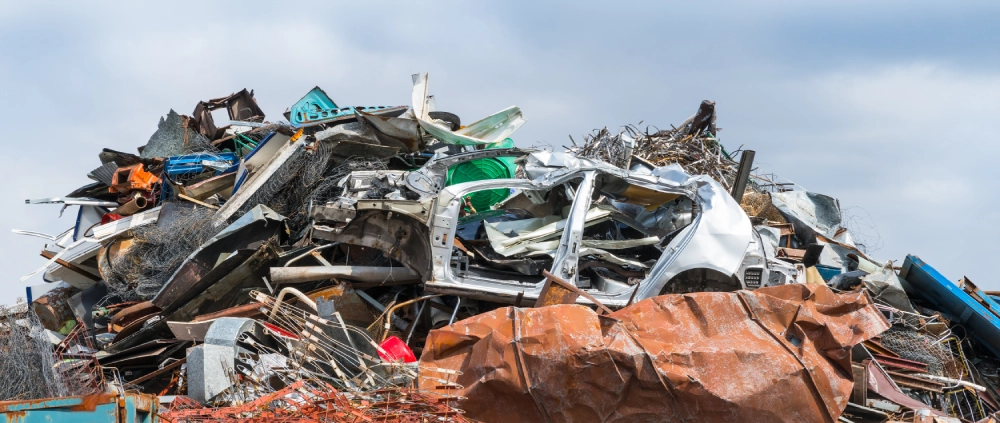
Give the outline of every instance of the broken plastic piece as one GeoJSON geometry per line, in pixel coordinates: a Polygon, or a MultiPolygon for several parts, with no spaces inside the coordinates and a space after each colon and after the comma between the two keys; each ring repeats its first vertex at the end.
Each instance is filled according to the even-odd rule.
{"type": "Polygon", "coordinates": [[[390,336],[378,346],[381,348],[378,351],[379,357],[387,361],[401,361],[404,363],[415,363],[417,360],[411,349],[399,338],[395,336],[390,336]]]}

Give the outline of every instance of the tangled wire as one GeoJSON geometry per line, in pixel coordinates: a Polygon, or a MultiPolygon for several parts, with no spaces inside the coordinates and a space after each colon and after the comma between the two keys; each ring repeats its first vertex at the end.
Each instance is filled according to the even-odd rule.
{"type": "Polygon", "coordinates": [[[623,128],[616,134],[604,128],[584,136],[583,144],[578,146],[571,136],[572,146],[566,146],[566,150],[582,157],[600,160],[621,168],[628,168],[633,158],[637,158],[656,166],[662,166],[674,163],[678,164],[689,174],[698,175],[702,174],[711,176],[729,189],[735,180],[738,169],[738,164],[723,147],[712,133],[697,131],[689,133],[690,128],[685,127],[651,132],[648,126],[644,131],[634,124],[623,128]]]}

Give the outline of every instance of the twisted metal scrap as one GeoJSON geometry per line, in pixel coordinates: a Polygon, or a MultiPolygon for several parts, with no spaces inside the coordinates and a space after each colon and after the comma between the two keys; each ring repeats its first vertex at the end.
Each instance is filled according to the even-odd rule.
{"type": "MultiPolygon", "coordinates": [[[[250,353],[240,353],[240,361],[253,368],[236,363],[237,369],[228,370],[232,386],[212,400],[216,407],[207,407],[188,398],[178,397],[160,417],[166,422],[181,423],[209,421],[232,422],[470,422],[455,405],[460,398],[451,395],[426,392],[409,387],[413,378],[394,379],[391,369],[405,365],[367,356],[359,347],[362,342],[378,348],[374,341],[359,329],[321,318],[291,305],[276,302],[275,298],[256,292],[252,296],[261,303],[262,310],[273,310],[273,317],[264,325],[268,332],[294,342],[285,341],[284,353],[247,338],[241,340],[250,353]],[[335,339],[324,327],[355,331],[363,336],[352,341],[335,339]],[[282,355],[281,364],[274,367],[264,364],[264,357],[282,355]],[[276,378],[284,386],[279,389],[271,388],[276,378]],[[390,370],[374,371],[376,367],[388,367],[390,370]]],[[[408,371],[404,367],[396,370],[408,371]]]]}
{"type": "MultiPolygon", "coordinates": [[[[105,260],[105,251],[102,252],[99,264],[101,274],[108,286],[109,293],[125,300],[148,300],[155,296],[188,256],[225,227],[210,224],[214,211],[204,207],[178,210],[169,222],[136,228],[131,231],[131,247],[121,252],[111,260],[105,260]]],[[[329,166],[334,145],[317,141],[315,151],[300,151],[284,166],[273,174],[233,218],[237,218],[262,203],[286,217],[293,241],[302,236],[308,226],[308,207],[310,203],[321,204],[342,194],[344,188],[337,184],[354,170],[383,170],[387,168],[385,164],[377,160],[350,159],[337,166],[329,166]]]]}
{"type": "Polygon", "coordinates": [[[738,168],[738,162],[734,161],[712,133],[699,131],[689,134],[685,127],[651,132],[648,126],[644,131],[634,124],[622,128],[616,135],[605,128],[596,131],[584,136],[583,144],[578,146],[572,138],[573,146],[564,147],[569,151],[579,156],[603,161],[621,168],[628,168],[632,158],[638,158],[658,167],[674,163],[678,164],[688,173],[694,175],[708,175],[720,182],[728,189],[735,179],[738,168]],[[629,144],[633,145],[631,157],[627,153],[629,144]]]}
{"type": "Polygon", "coordinates": [[[64,395],[80,396],[100,393],[104,391],[105,385],[103,370],[98,361],[95,349],[85,325],[78,325],[55,347],[55,353],[58,360],[54,367],[65,389],[64,395]]]}
{"type": "Polygon", "coordinates": [[[397,388],[383,390],[364,395],[350,395],[337,391],[331,386],[312,386],[304,381],[299,381],[277,391],[244,404],[227,407],[207,408],[194,401],[181,397],[174,401],[166,412],[160,414],[160,418],[169,423],[183,423],[208,421],[233,423],[240,422],[384,422],[424,422],[429,421],[452,422],[473,422],[448,405],[448,398],[414,390],[397,388]]]}
{"type": "Polygon", "coordinates": [[[291,157],[286,164],[269,177],[265,184],[257,190],[240,210],[232,216],[239,217],[257,205],[264,204],[285,217],[293,241],[302,236],[309,223],[308,212],[310,203],[321,204],[338,196],[343,192],[343,188],[337,185],[341,180],[353,171],[366,170],[383,170],[387,168],[385,164],[377,160],[353,158],[332,167],[333,152],[338,148],[335,142],[317,141],[309,148],[301,150],[291,157]]]}

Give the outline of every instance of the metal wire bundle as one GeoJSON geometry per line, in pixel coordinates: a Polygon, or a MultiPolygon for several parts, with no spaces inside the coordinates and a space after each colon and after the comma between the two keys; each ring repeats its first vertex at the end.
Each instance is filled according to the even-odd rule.
{"type": "Polygon", "coordinates": [[[769,193],[765,192],[759,192],[748,189],[745,193],[741,202],[741,206],[748,216],[761,218],[768,222],[785,223],[787,222],[777,209],[773,204],[769,193]]]}
{"type": "Polygon", "coordinates": [[[133,229],[130,247],[124,249],[109,260],[104,260],[106,251],[102,251],[99,262],[101,274],[108,286],[109,294],[118,296],[124,300],[147,300],[155,296],[176,270],[191,253],[222,229],[213,226],[210,221],[213,210],[201,207],[196,207],[191,209],[178,209],[168,221],[133,229]]]}
{"type": "Polygon", "coordinates": [[[38,318],[24,302],[10,307],[0,306],[0,401],[38,399],[66,395],[70,395],[58,374],[54,369],[55,357],[52,347],[38,318]]]}
{"type": "Polygon", "coordinates": [[[739,164],[731,158],[713,134],[696,131],[692,134],[682,128],[650,132],[648,126],[645,131],[634,125],[628,125],[615,134],[604,128],[584,136],[583,145],[579,145],[571,138],[573,146],[566,146],[566,150],[582,157],[596,159],[626,169],[632,156],[651,163],[655,166],[663,166],[674,163],[679,164],[687,172],[693,175],[708,175],[729,188],[735,179],[739,164]],[[631,148],[632,155],[627,154],[631,148]]]}
{"type": "Polygon", "coordinates": [[[352,392],[360,392],[407,383],[417,376],[413,370],[396,363],[385,362],[378,356],[379,346],[364,329],[345,324],[335,318],[321,318],[296,307],[283,303],[276,305],[273,298],[260,293],[253,293],[255,300],[261,303],[265,309],[275,309],[271,322],[287,333],[296,334],[300,337],[298,343],[290,343],[288,358],[294,363],[294,367],[305,371],[312,378],[352,392]]]}

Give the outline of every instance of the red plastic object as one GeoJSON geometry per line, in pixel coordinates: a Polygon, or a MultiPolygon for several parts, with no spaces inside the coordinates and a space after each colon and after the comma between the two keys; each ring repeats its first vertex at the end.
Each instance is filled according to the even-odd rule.
{"type": "Polygon", "coordinates": [[[405,363],[412,363],[417,361],[417,360],[411,349],[399,338],[395,336],[390,336],[381,344],[378,353],[381,358],[386,361],[401,361],[405,363]]]}
{"type": "Polygon", "coordinates": [[[122,217],[121,215],[114,213],[107,213],[102,216],[101,225],[102,225],[121,219],[122,217]]]}
{"type": "Polygon", "coordinates": [[[290,332],[275,325],[266,322],[262,322],[263,326],[274,334],[278,336],[292,339],[296,340],[300,339],[300,337],[291,332],[290,332]]]}

